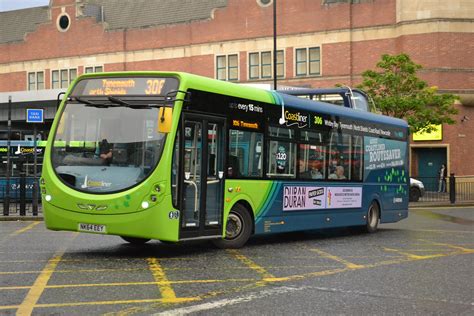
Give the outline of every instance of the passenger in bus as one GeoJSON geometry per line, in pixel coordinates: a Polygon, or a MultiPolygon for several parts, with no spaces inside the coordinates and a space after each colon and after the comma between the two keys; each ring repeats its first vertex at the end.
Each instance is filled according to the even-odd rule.
{"type": "Polygon", "coordinates": [[[309,160],[308,163],[309,169],[304,171],[305,167],[305,161],[302,159],[300,159],[300,177],[304,179],[323,179],[323,175],[321,171],[322,163],[318,160],[309,160]]]}
{"type": "Polygon", "coordinates": [[[112,160],[112,147],[105,138],[100,142],[99,147],[99,157],[101,158],[104,165],[110,165],[110,164],[112,160]]]}
{"type": "Polygon", "coordinates": [[[330,174],[328,178],[329,179],[342,180],[346,179],[346,178],[344,174],[344,167],[339,165],[335,167],[335,172],[330,174]]]}

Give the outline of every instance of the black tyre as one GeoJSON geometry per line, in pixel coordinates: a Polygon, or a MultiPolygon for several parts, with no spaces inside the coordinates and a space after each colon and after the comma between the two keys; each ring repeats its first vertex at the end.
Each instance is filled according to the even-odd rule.
{"type": "Polygon", "coordinates": [[[213,240],[214,245],[220,248],[227,249],[232,249],[241,248],[247,241],[250,237],[252,232],[252,219],[248,211],[243,205],[237,204],[233,206],[230,212],[227,220],[226,231],[226,236],[222,239],[213,240]]]}
{"type": "Polygon", "coordinates": [[[380,218],[380,209],[378,203],[374,201],[373,200],[371,204],[369,207],[367,214],[367,221],[365,229],[365,231],[369,233],[373,233],[377,231],[380,218]]]}
{"type": "Polygon", "coordinates": [[[419,189],[415,187],[411,187],[409,193],[409,201],[414,202],[418,202],[421,196],[421,193],[419,189]]]}
{"type": "Polygon", "coordinates": [[[133,244],[134,245],[141,245],[146,243],[151,240],[150,239],[142,238],[132,237],[120,236],[121,238],[129,243],[133,244]]]}

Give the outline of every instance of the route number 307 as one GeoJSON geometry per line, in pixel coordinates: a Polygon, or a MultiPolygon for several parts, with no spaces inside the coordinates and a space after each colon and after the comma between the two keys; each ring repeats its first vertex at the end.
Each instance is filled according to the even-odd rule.
{"type": "Polygon", "coordinates": [[[146,87],[145,94],[150,95],[157,95],[161,94],[161,91],[164,85],[165,81],[166,80],[160,79],[150,79],[146,81],[146,87]]]}

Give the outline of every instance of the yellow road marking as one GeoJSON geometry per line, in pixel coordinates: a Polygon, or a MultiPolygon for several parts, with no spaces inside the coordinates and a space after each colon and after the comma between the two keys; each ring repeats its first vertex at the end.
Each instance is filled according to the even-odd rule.
{"type": "MultiPolygon", "coordinates": [[[[73,306],[92,305],[110,305],[117,304],[150,303],[182,303],[202,300],[223,294],[235,292],[240,292],[245,290],[262,286],[262,282],[258,279],[256,282],[242,286],[229,289],[208,292],[195,297],[177,298],[170,300],[164,298],[160,299],[129,300],[123,301],[106,301],[84,302],[59,303],[43,304],[37,304],[35,308],[48,308],[73,306]]],[[[277,278],[276,277],[267,279],[265,284],[268,284],[272,282],[280,282],[302,280],[311,277],[327,276],[355,270],[346,267],[346,268],[335,269],[316,272],[312,272],[298,275],[293,275],[285,277],[277,278]]],[[[433,258],[433,256],[415,256],[412,254],[408,254],[408,256],[404,255],[404,257],[396,260],[388,260],[371,264],[364,265],[361,269],[366,269],[398,264],[419,260],[425,260],[433,258]]],[[[436,258],[441,257],[446,257],[465,254],[467,252],[459,251],[445,254],[436,255],[436,258]]],[[[0,306],[0,310],[15,309],[19,307],[16,305],[12,305],[8,306],[0,306]]],[[[384,248],[388,251],[395,251],[401,253],[403,253],[396,249],[384,248]]],[[[55,286],[47,286],[51,288],[55,286]]],[[[142,308],[141,310],[146,310],[142,308]]]]}
{"type": "MultiPolygon", "coordinates": [[[[47,308],[66,307],[79,306],[102,305],[129,304],[138,303],[183,303],[187,302],[196,301],[200,299],[196,297],[186,297],[184,298],[176,298],[172,300],[167,299],[163,298],[159,299],[152,299],[130,300],[103,301],[83,302],[56,303],[44,304],[36,304],[34,308],[47,308]]],[[[17,305],[11,305],[7,306],[0,306],[0,310],[15,309],[20,307],[17,305]]],[[[17,311],[16,315],[20,315],[17,311]]]]}
{"type": "Polygon", "coordinates": [[[255,262],[239,252],[238,250],[234,249],[229,249],[226,251],[244,264],[251,269],[255,271],[261,276],[263,280],[270,279],[274,278],[275,277],[264,268],[256,263],[255,262]]]}
{"type": "Polygon", "coordinates": [[[65,251],[60,251],[53,256],[48,262],[45,267],[40,274],[31,288],[23,301],[19,306],[17,311],[17,315],[31,315],[32,311],[44,290],[50,278],[61,259],[61,258],[65,251]]]}
{"type": "Polygon", "coordinates": [[[170,300],[171,303],[174,300],[178,300],[169,280],[167,279],[166,275],[161,266],[157,258],[146,258],[149,265],[149,268],[152,273],[155,280],[158,284],[159,290],[164,300],[170,300]]]}
{"type": "MultiPolygon", "coordinates": [[[[48,285],[44,287],[47,289],[74,288],[89,287],[103,287],[126,286],[158,285],[175,284],[196,284],[219,283],[249,282],[257,281],[257,279],[252,279],[227,279],[217,280],[213,279],[207,280],[187,280],[177,281],[155,282],[128,282],[106,283],[77,284],[48,285]]],[[[6,287],[0,287],[0,291],[3,290],[17,290],[28,289],[32,286],[8,286],[6,287]]]]}
{"type": "Polygon", "coordinates": [[[440,243],[427,240],[421,239],[418,240],[426,242],[432,245],[435,245],[448,247],[454,249],[459,250],[465,253],[474,253],[474,249],[466,248],[460,246],[444,243],[440,243]]]}
{"type": "Polygon", "coordinates": [[[343,264],[346,268],[351,269],[359,269],[364,268],[364,265],[361,265],[355,264],[344,259],[340,257],[330,254],[319,249],[311,248],[309,250],[318,254],[322,257],[325,258],[330,259],[343,264]]]}
{"type": "Polygon", "coordinates": [[[402,255],[412,260],[424,260],[428,259],[442,257],[447,255],[444,254],[440,254],[426,255],[422,256],[413,254],[395,249],[389,248],[384,248],[386,247],[382,248],[386,251],[394,252],[402,255]]]}
{"type": "Polygon", "coordinates": [[[9,235],[10,236],[16,236],[27,231],[31,229],[37,225],[41,223],[42,222],[36,221],[38,222],[34,222],[29,225],[14,232],[9,235]]]}

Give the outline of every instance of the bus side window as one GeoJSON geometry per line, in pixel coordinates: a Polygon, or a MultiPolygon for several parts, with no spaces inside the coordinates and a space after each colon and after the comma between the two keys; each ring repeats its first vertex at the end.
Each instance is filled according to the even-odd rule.
{"type": "Polygon", "coordinates": [[[328,161],[328,179],[341,180],[351,180],[352,176],[351,177],[352,170],[351,166],[352,162],[351,151],[351,137],[350,135],[338,132],[333,132],[330,136],[329,158],[328,161]]]}
{"type": "Polygon", "coordinates": [[[352,151],[352,180],[358,181],[362,181],[363,179],[363,137],[361,136],[353,136],[352,151]]]}
{"type": "Polygon", "coordinates": [[[262,157],[262,152],[263,134],[258,132],[238,130],[231,129],[229,132],[229,151],[227,173],[229,177],[251,177],[253,178],[262,176],[262,165],[261,161],[262,157]]]}

